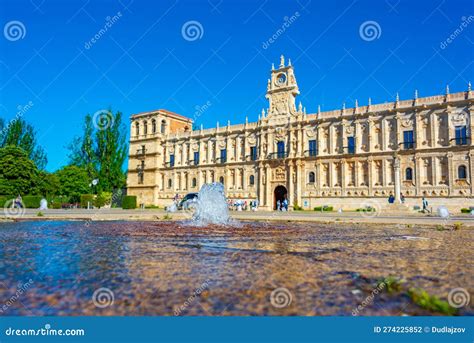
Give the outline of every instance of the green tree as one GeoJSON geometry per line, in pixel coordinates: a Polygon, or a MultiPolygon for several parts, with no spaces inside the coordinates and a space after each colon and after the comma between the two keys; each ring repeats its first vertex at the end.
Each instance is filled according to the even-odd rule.
{"type": "Polygon", "coordinates": [[[126,184],[126,176],[122,169],[127,156],[127,148],[125,128],[122,122],[122,113],[117,111],[114,115],[110,109],[107,115],[111,116],[108,121],[104,121],[107,125],[97,125],[96,136],[96,144],[97,166],[99,182],[98,189],[101,191],[111,191],[123,188],[126,184]]]}
{"type": "Polygon", "coordinates": [[[36,137],[36,132],[33,127],[21,118],[15,118],[6,125],[3,119],[0,122],[0,147],[13,146],[19,147],[25,151],[29,159],[30,159],[34,162],[38,169],[44,169],[47,163],[47,159],[46,154],[42,147],[38,145],[36,137]]]}
{"type": "Polygon", "coordinates": [[[97,160],[96,155],[94,148],[94,127],[92,121],[92,116],[89,114],[87,114],[84,119],[83,132],[82,136],[75,137],[71,143],[68,147],[70,151],[69,158],[69,164],[82,167],[87,171],[90,179],[93,179],[97,176],[96,167],[97,160]]]}
{"type": "Polygon", "coordinates": [[[122,122],[122,113],[118,112],[114,113],[110,110],[97,112],[92,116],[88,114],[84,118],[83,132],[81,136],[75,138],[68,147],[70,151],[69,158],[70,165],[74,165],[82,168],[86,170],[90,180],[98,178],[99,182],[96,191],[100,192],[104,191],[108,192],[125,187],[126,183],[126,175],[122,169],[127,156],[128,147],[126,140],[126,129],[122,122]]]}
{"type": "Polygon", "coordinates": [[[23,149],[13,146],[8,146],[0,148],[0,194],[6,195],[29,194],[34,188],[37,181],[38,174],[39,172],[34,162],[28,158],[27,154],[23,149]]]}
{"type": "Polygon", "coordinates": [[[70,165],[63,168],[59,170],[55,173],[58,178],[60,185],[60,194],[63,195],[69,196],[73,202],[79,202],[81,194],[87,194],[91,192],[90,182],[91,181],[87,172],[84,168],[77,166],[70,165]]]}
{"type": "Polygon", "coordinates": [[[51,197],[59,194],[61,185],[60,186],[60,181],[58,177],[55,173],[49,173],[45,171],[39,171],[34,192],[35,193],[47,197],[51,197]]]}

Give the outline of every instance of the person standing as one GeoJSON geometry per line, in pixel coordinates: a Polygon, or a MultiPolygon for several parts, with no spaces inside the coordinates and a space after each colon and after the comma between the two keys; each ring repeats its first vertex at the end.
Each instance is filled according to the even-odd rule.
{"type": "Polygon", "coordinates": [[[428,207],[428,202],[427,200],[423,195],[422,200],[422,209],[423,213],[429,212],[428,207]]]}

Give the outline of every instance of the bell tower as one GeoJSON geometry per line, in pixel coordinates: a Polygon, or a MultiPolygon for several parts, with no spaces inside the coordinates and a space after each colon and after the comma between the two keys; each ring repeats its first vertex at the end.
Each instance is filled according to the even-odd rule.
{"type": "Polygon", "coordinates": [[[296,81],[292,64],[290,59],[285,67],[285,60],[283,54],[280,59],[280,64],[277,70],[272,63],[271,77],[268,81],[266,97],[269,101],[268,117],[287,116],[296,115],[297,113],[295,101],[299,91],[296,81]]]}

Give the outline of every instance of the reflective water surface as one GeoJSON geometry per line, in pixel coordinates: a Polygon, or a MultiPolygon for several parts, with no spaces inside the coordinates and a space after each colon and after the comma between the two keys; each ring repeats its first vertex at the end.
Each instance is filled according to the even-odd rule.
{"type": "MultiPolygon", "coordinates": [[[[42,222],[0,223],[0,315],[348,315],[367,298],[377,280],[388,276],[403,277],[407,287],[420,287],[445,300],[452,288],[463,287],[472,295],[473,230],[439,231],[432,228],[408,228],[404,226],[374,226],[351,224],[244,224],[234,228],[216,226],[194,227],[184,223],[158,222],[42,222]],[[102,287],[113,292],[113,301],[102,306],[93,300],[93,293],[102,287]],[[284,306],[272,299],[272,291],[281,288],[286,289],[284,306]]],[[[412,304],[407,296],[382,293],[360,311],[360,315],[434,315],[412,304]]],[[[473,315],[472,307],[468,305],[460,309],[460,314],[473,315]]]]}

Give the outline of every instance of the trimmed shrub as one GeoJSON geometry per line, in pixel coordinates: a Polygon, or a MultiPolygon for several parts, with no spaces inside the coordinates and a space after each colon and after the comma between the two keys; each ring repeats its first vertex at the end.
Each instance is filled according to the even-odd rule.
{"type": "Polygon", "coordinates": [[[137,197],[135,196],[124,196],[122,200],[122,208],[125,209],[135,209],[137,206],[137,197]]]}
{"type": "Polygon", "coordinates": [[[100,192],[96,197],[94,201],[94,206],[98,208],[104,207],[106,205],[110,204],[112,200],[112,193],[110,192],[100,192]]]}
{"type": "MultiPolygon", "coordinates": [[[[0,198],[0,207],[5,207],[6,203],[11,200],[17,197],[13,196],[1,195],[0,198]]],[[[9,205],[11,205],[10,203],[9,205]]]]}
{"type": "Polygon", "coordinates": [[[333,207],[331,206],[327,206],[326,205],[322,206],[314,207],[314,211],[320,211],[329,212],[333,211],[333,207]]]}
{"type": "Polygon", "coordinates": [[[461,211],[461,213],[465,213],[469,214],[471,211],[469,208],[462,208],[461,211]]]}
{"type": "Polygon", "coordinates": [[[25,208],[39,208],[41,200],[45,197],[42,196],[32,195],[27,195],[22,198],[23,204],[25,208]]]}
{"type": "Polygon", "coordinates": [[[94,204],[94,200],[95,196],[92,194],[82,194],[80,197],[80,204],[81,208],[87,208],[88,206],[89,201],[91,206],[92,205],[94,204]]]}
{"type": "Polygon", "coordinates": [[[293,206],[293,210],[296,211],[302,211],[303,209],[302,207],[298,205],[299,204],[295,202],[293,206]]]}
{"type": "Polygon", "coordinates": [[[70,201],[69,197],[65,196],[57,196],[48,199],[48,208],[55,209],[60,209],[62,208],[62,204],[67,203],[71,202],[70,201]]]}

